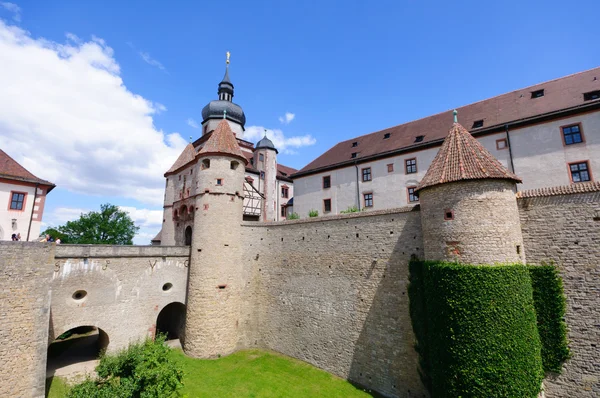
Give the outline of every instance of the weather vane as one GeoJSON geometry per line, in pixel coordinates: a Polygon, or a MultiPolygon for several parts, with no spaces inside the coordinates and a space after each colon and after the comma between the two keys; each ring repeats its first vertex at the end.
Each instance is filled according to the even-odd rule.
{"type": "Polygon", "coordinates": [[[228,50],[226,53],[226,64],[229,65],[230,61],[230,53],[228,50]]]}

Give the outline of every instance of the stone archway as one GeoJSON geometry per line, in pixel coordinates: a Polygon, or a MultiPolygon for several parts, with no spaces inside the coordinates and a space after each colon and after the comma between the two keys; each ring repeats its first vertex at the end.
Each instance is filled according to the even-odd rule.
{"type": "Polygon", "coordinates": [[[46,377],[59,376],[93,371],[102,352],[106,350],[109,344],[109,335],[104,331],[96,326],[79,326],[65,331],[49,344],[47,352],[47,365],[46,377]]]}
{"type": "Polygon", "coordinates": [[[184,334],[186,309],[185,305],[179,302],[172,302],[163,308],[158,315],[156,323],[156,333],[163,333],[167,334],[167,340],[182,339],[184,334]]]}
{"type": "Polygon", "coordinates": [[[184,241],[186,246],[191,246],[192,240],[192,228],[191,226],[187,226],[185,229],[185,234],[184,232],[185,237],[184,241]]]}

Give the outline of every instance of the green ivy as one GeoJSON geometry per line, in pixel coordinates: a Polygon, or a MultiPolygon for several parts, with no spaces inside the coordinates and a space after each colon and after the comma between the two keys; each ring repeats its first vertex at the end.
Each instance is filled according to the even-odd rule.
{"type": "Polygon", "coordinates": [[[413,260],[411,264],[411,285],[409,292],[414,331],[417,338],[417,350],[421,358],[422,373],[427,373],[432,397],[536,397],[540,390],[543,374],[540,339],[537,329],[531,281],[528,268],[522,265],[477,266],[438,262],[425,262],[413,260]]]}
{"type": "Polygon", "coordinates": [[[534,304],[537,316],[537,324],[542,346],[541,350],[543,367],[546,372],[550,371],[560,373],[563,363],[569,358],[570,354],[567,338],[567,328],[564,320],[566,305],[566,301],[563,289],[562,280],[556,267],[552,265],[543,264],[539,266],[529,266],[529,272],[532,280],[534,304]]]}

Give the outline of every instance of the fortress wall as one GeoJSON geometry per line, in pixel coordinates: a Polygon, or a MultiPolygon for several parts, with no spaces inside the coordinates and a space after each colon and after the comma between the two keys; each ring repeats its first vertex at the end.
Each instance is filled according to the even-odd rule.
{"type": "Polygon", "coordinates": [[[563,279],[567,302],[566,322],[569,329],[569,338],[572,358],[564,365],[562,375],[546,378],[545,383],[547,397],[600,397],[600,196],[600,192],[519,199],[519,206],[525,250],[528,263],[533,264],[545,261],[552,261],[559,266],[563,279]]]}
{"type": "Polygon", "coordinates": [[[186,303],[186,292],[190,247],[150,246],[59,245],[58,245],[55,249],[55,262],[51,268],[49,282],[52,293],[52,306],[49,335],[47,340],[51,341],[69,329],[81,326],[96,326],[108,334],[109,342],[108,350],[113,351],[127,346],[129,342],[154,335],[157,317],[162,309],[167,305],[174,302],[186,303]],[[83,290],[88,293],[82,300],[76,300],[73,296],[77,290],[83,290]],[[166,292],[162,290],[165,283],[172,283],[172,288],[166,292]]]}
{"type": "Polygon", "coordinates": [[[0,242],[0,397],[45,397],[46,356],[50,300],[51,294],[46,285],[52,274],[54,251],[51,244],[19,242],[0,242]]]}
{"type": "Polygon", "coordinates": [[[244,326],[259,333],[249,332],[244,343],[253,343],[305,361],[330,372],[390,396],[409,397],[424,396],[424,389],[417,372],[418,364],[408,306],[408,263],[411,255],[423,256],[423,242],[420,215],[417,207],[277,223],[244,223],[243,233],[245,273],[248,295],[255,295],[255,310],[247,306],[242,318],[244,326]],[[252,342],[252,334],[259,336],[252,342]]]}

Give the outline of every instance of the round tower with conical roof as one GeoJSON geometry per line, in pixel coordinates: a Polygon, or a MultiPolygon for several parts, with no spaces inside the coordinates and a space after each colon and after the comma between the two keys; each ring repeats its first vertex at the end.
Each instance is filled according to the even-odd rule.
{"type": "Polygon", "coordinates": [[[185,353],[193,357],[208,358],[229,354],[235,350],[238,340],[238,322],[240,314],[242,282],[241,239],[241,225],[243,210],[243,185],[246,161],[227,120],[222,119],[198,153],[197,157],[199,166],[197,176],[198,192],[195,203],[195,213],[188,284],[186,323],[184,346],[185,353]]]}
{"type": "Polygon", "coordinates": [[[472,264],[487,264],[525,262],[519,215],[515,194],[515,184],[521,182],[520,178],[508,170],[467,131],[457,120],[455,111],[455,120],[443,144],[417,188],[421,209],[425,256],[426,260],[437,260],[456,261],[472,264]]]}
{"type": "Polygon", "coordinates": [[[260,173],[260,177],[259,190],[266,196],[262,202],[261,217],[262,221],[277,221],[278,212],[279,207],[277,201],[280,196],[277,183],[277,157],[278,151],[272,141],[266,135],[265,129],[265,135],[256,145],[254,153],[254,165],[260,173]]]}

